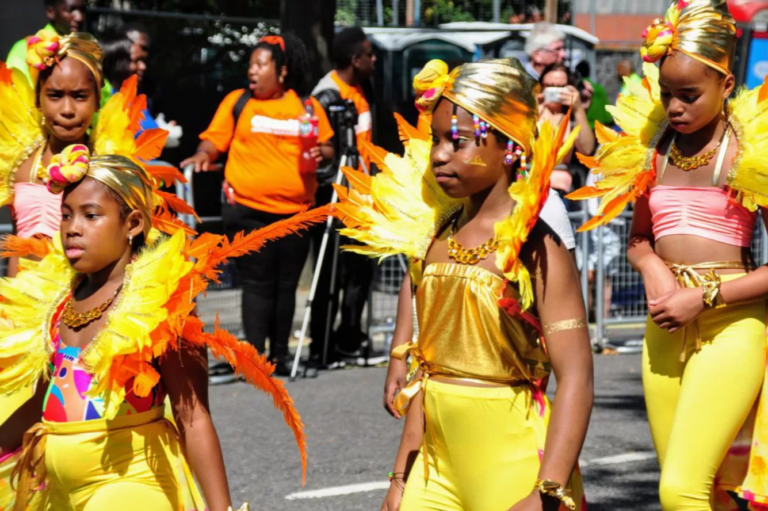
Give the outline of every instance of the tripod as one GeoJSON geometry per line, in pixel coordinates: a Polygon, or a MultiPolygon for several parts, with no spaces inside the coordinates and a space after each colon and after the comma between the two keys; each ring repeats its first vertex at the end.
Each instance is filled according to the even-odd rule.
{"type": "MultiPolygon", "coordinates": [[[[339,237],[334,231],[334,218],[329,215],[318,252],[309,295],[307,301],[299,341],[293,362],[290,380],[295,381],[298,370],[301,354],[309,325],[313,305],[330,238],[334,236],[331,268],[330,297],[334,296],[337,283],[336,279],[338,267],[339,237]]],[[[339,166],[336,172],[335,184],[340,185],[345,181],[341,168],[347,166],[356,168],[360,159],[356,144],[355,129],[357,118],[352,108],[340,105],[331,105],[329,110],[341,113],[341,120],[340,125],[346,141],[341,156],[339,166]]],[[[325,327],[322,362],[324,366],[327,362],[329,336],[333,321],[333,307],[328,307],[325,327]]],[[[336,190],[334,189],[330,203],[334,204],[339,200],[336,190]]],[[[306,376],[306,367],[303,374],[306,376]]]]}

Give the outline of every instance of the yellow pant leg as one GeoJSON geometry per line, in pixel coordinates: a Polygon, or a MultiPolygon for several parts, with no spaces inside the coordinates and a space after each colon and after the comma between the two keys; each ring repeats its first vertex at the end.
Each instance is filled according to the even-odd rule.
{"type": "Polygon", "coordinates": [[[539,414],[527,387],[480,388],[430,381],[427,385],[425,400],[425,413],[432,432],[427,438],[430,455],[429,480],[425,484],[421,454],[414,464],[406,486],[402,511],[431,510],[506,511],[532,491],[540,466],[540,449],[546,437],[546,418],[539,414]]]}
{"type": "Polygon", "coordinates": [[[642,376],[645,400],[651,433],[660,466],[663,466],[667,451],[669,437],[674,421],[680,390],[680,386],[685,363],[680,361],[680,354],[683,348],[683,331],[670,334],[665,330],[660,329],[649,316],[646,326],[645,341],[643,346],[642,363],[642,376]]]}
{"type": "Polygon", "coordinates": [[[130,482],[116,482],[104,486],[95,492],[82,509],[86,511],[132,511],[141,510],[164,511],[179,511],[180,508],[174,506],[163,491],[157,486],[130,482]]]}
{"type": "Polygon", "coordinates": [[[644,376],[650,420],[655,443],[659,446],[662,472],[660,487],[661,508],[665,511],[687,510],[712,511],[712,489],[715,476],[730,446],[753,406],[762,386],[766,360],[765,335],[765,304],[761,302],[705,312],[699,319],[699,330],[704,342],[701,350],[690,354],[684,365],[678,390],[671,382],[661,382],[662,377],[672,378],[664,371],[678,366],[670,357],[679,357],[680,351],[662,345],[665,341],[682,346],[680,338],[676,341],[651,329],[647,334],[647,355],[644,376]],[[673,419],[669,421],[670,408],[674,410],[673,419]],[[670,429],[665,436],[664,428],[670,429]]]}

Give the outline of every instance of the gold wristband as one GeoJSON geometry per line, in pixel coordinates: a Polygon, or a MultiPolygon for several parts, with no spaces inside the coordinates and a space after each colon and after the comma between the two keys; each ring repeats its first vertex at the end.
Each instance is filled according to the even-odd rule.
{"type": "Polygon", "coordinates": [[[538,490],[542,494],[557,499],[566,507],[572,511],[576,509],[576,505],[572,497],[571,491],[565,488],[559,483],[546,479],[545,480],[537,479],[534,489],[538,490]]]}
{"type": "Polygon", "coordinates": [[[720,293],[721,279],[719,275],[713,270],[701,277],[702,282],[703,300],[706,307],[711,308],[713,307],[718,308],[726,305],[725,304],[720,293]]]}
{"type": "Polygon", "coordinates": [[[249,503],[247,502],[246,502],[237,510],[233,510],[235,509],[231,506],[228,507],[227,511],[250,511],[249,503]]]}
{"type": "Polygon", "coordinates": [[[570,330],[587,327],[587,322],[583,319],[579,318],[577,319],[573,319],[563,320],[548,324],[544,326],[544,332],[545,336],[561,331],[570,330]]]}

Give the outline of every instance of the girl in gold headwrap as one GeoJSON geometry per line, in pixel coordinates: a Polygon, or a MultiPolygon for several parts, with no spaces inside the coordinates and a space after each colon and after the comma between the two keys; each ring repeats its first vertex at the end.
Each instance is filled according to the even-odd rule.
{"type": "MultiPolygon", "coordinates": [[[[74,144],[53,159],[45,177],[52,192],[63,193],[61,232],[50,243],[12,238],[4,242],[5,253],[43,257],[38,263],[25,260],[17,277],[0,282],[0,392],[14,392],[31,385],[44,397],[41,423],[29,424],[13,475],[17,491],[14,511],[24,510],[31,492],[37,494],[31,509],[51,511],[148,510],[222,511],[232,509],[220,446],[207,406],[207,348],[230,363],[241,376],[271,395],[295,434],[305,464],[305,438],[301,421],[283,385],[270,377],[275,367],[247,343],[240,342],[217,326],[211,335],[194,313],[194,299],[218,274],[217,267],[227,259],[259,249],[264,243],[324,219],[325,211],[311,211],[231,241],[219,235],[187,240],[188,231],[165,214],[164,207],[184,209],[180,201],[157,191],[158,181],[145,170],[138,155],[148,156],[152,148],[142,147],[123,155],[91,156],[86,146],[74,144]],[[165,418],[164,399],[167,393],[178,428],[165,418]],[[201,498],[192,476],[199,482],[206,501],[201,498]]],[[[161,139],[153,141],[153,147],[163,147],[161,139]]]]}
{"type": "MultiPolygon", "coordinates": [[[[82,33],[61,37],[43,31],[27,39],[27,59],[36,88],[30,87],[29,82],[23,73],[0,62],[0,206],[11,207],[14,230],[18,236],[25,238],[49,238],[58,230],[61,217],[61,196],[50,193],[42,182],[42,176],[53,155],[74,143],[89,143],[87,132],[99,107],[99,89],[102,83],[100,46],[91,35],[82,33]]],[[[27,410],[16,411],[32,396],[33,390],[27,387],[11,395],[0,396],[0,510],[11,505],[12,495],[8,483],[13,454],[20,445],[15,425],[18,421],[8,419],[40,408],[40,403],[28,403],[27,410]]],[[[16,275],[17,258],[13,257],[8,260],[9,276],[16,275]]]]}
{"type": "Polygon", "coordinates": [[[727,100],[735,87],[731,70],[737,31],[725,0],[674,1],[663,19],[654,21],[646,33],[641,53],[645,61],[643,86],[620,98],[612,113],[624,132],[621,136],[599,125],[596,131],[602,145],[595,158],[581,159],[603,177],[596,186],[576,191],[571,198],[603,197],[599,212],[582,230],[605,224],[636,199],[627,258],[644,279],[650,314],[647,324],[643,358],[643,381],[652,435],[661,467],[660,495],[662,510],[745,510],[744,498],[752,510],[768,505],[768,432],[764,404],[766,373],[765,298],[768,294],[768,267],[754,269],[749,252],[756,218],[768,204],[767,178],[768,84],[755,91],[741,91],[733,100],[727,100]]]}
{"type": "Polygon", "coordinates": [[[311,211],[233,240],[208,234],[193,240],[191,231],[172,216],[170,210],[195,214],[183,201],[158,189],[160,184],[180,178],[177,170],[151,167],[143,163],[156,157],[167,133],[150,129],[135,137],[144,103],[133,89],[115,94],[95,131],[94,157],[85,145],[75,144],[53,158],[45,173],[46,186],[53,193],[63,193],[61,231],[50,242],[10,237],[0,247],[5,255],[35,255],[40,261],[22,260],[17,278],[0,280],[0,395],[10,395],[26,388],[36,389],[36,416],[28,413],[10,418],[10,433],[23,437],[23,449],[8,461],[16,461],[12,476],[17,492],[13,510],[78,511],[114,510],[225,511],[231,504],[219,444],[208,410],[205,347],[232,365],[246,380],[270,394],[296,436],[305,468],[305,437],[301,420],[281,382],[270,377],[275,368],[266,358],[215,325],[213,333],[204,333],[202,321],[194,315],[194,300],[219,274],[217,267],[227,259],[257,250],[265,243],[325,219],[325,210],[311,211]],[[164,396],[168,395],[178,429],[164,412],[164,396]],[[201,484],[204,502],[191,475],[201,484]]]}
{"type": "Polygon", "coordinates": [[[576,132],[564,143],[566,126],[543,125],[539,137],[535,137],[538,112],[536,101],[537,84],[514,58],[465,64],[448,74],[445,63],[432,60],[416,78],[417,104],[431,119],[431,134],[417,130],[398,118],[407,153],[403,158],[370,146],[371,161],[384,170],[372,178],[351,169],[344,169],[353,189],[337,188],[341,199],[335,214],[348,226],[342,233],[363,243],[347,249],[377,257],[403,253],[411,258],[411,272],[403,284],[395,336],[400,342],[394,343],[393,358],[410,358],[413,378],[394,403],[406,421],[383,510],[451,510],[516,511],[584,509],[582,490],[576,466],[591,408],[592,369],[591,354],[576,270],[567,250],[537,218],[548,195],[551,170],[570,149],[576,132]],[[546,381],[553,368],[559,382],[554,408],[545,396],[546,381]],[[415,296],[415,325],[411,323],[411,293],[415,296]]]}

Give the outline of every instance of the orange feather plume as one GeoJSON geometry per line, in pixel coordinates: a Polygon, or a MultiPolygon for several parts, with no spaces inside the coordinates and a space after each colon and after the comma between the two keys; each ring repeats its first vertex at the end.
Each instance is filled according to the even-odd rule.
{"type": "Polygon", "coordinates": [[[221,246],[213,250],[209,257],[209,263],[216,266],[228,258],[238,257],[249,252],[256,252],[266,243],[307,229],[312,225],[326,220],[332,209],[331,204],[299,213],[287,219],[279,221],[245,235],[241,232],[237,234],[231,242],[227,238],[223,238],[221,246]]]}
{"type": "Polygon", "coordinates": [[[170,193],[164,192],[156,189],[155,194],[162,199],[169,208],[180,214],[186,214],[194,216],[199,223],[200,219],[194,209],[182,199],[175,195],[170,193]]]}
{"type": "Polygon", "coordinates": [[[145,165],[147,172],[155,179],[162,182],[165,186],[170,186],[174,184],[174,182],[187,183],[187,180],[181,172],[177,168],[165,165],[145,165]]]}
{"type": "Polygon", "coordinates": [[[182,229],[187,235],[194,235],[197,233],[185,223],[173,216],[171,212],[163,208],[157,208],[152,218],[152,226],[158,230],[172,235],[182,229]]]}
{"type": "Polygon", "coordinates": [[[32,256],[41,259],[50,253],[53,249],[51,242],[47,239],[39,238],[35,237],[31,238],[23,238],[13,235],[8,235],[0,239],[0,257],[4,258],[15,257],[28,257],[32,256]]]}
{"type": "Polygon", "coordinates": [[[159,157],[165,144],[168,135],[168,131],[158,128],[154,128],[143,131],[136,140],[136,149],[133,156],[143,161],[149,161],[159,157]]]}
{"type": "Polygon", "coordinates": [[[221,330],[218,315],[214,324],[214,332],[210,334],[203,332],[203,324],[197,317],[189,317],[183,329],[183,337],[185,341],[200,346],[207,346],[216,358],[223,359],[232,366],[236,373],[244,377],[246,381],[258,389],[271,396],[275,407],[282,412],[285,422],[291,429],[295,437],[300,452],[302,467],[302,486],[306,481],[307,457],[307,445],[304,425],[291,397],[281,381],[272,377],[275,366],[267,360],[266,355],[260,353],[251,345],[238,339],[226,330],[221,330]]]}

